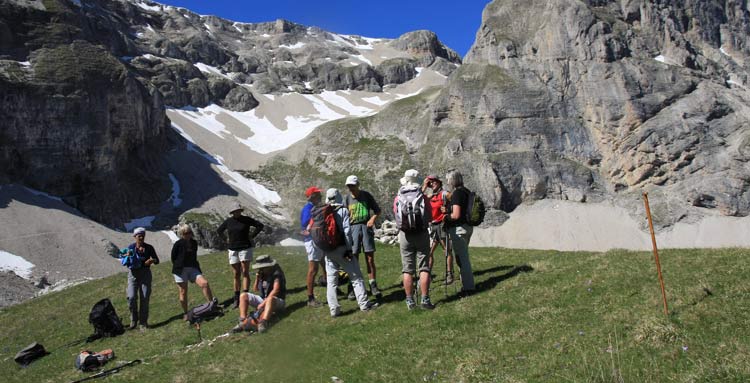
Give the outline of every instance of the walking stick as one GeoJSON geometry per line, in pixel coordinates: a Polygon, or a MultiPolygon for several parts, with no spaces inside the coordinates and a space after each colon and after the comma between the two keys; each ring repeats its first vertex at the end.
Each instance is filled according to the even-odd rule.
{"type": "Polygon", "coordinates": [[[665,286],[662,275],[658,253],[654,230],[653,225],[652,218],[649,205],[648,197],[646,192],[644,192],[643,195],[647,217],[648,219],[654,254],[658,277],[660,283],[663,300],[664,311],[665,315],[668,315],[668,309],[665,290],[665,286]]]}

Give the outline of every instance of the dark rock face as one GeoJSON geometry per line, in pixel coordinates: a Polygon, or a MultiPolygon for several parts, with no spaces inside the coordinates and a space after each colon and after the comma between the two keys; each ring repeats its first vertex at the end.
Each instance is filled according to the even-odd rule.
{"type": "Polygon", "coordinates": [[[7,164],[0,175],[2,182],[18,182],[62,197],[67,203],[100,222],[115,223],[145,212],[161,203],[168,195],[168,185],[162,175],[164,170],[160,154],[166,147],[167,120],[159,97],[152,97],[147,89],[131,75],[119,61],[104,50],[85,41],[77,40],[70,44],[35,50],[31,55],[29,65],[21,65],[14,61],[0,61],[1,113],[5,119],[0,136],[0,162],[7,164]],[[122,183],[117,180],[131,180],[138,183],[122,183]],[[133,206],[127,202],[138,200],[140,204],[133,206]]]}
{"type": "MultiPolygon", "coordinates": [[[[200,16],[187,10],[144,1],[91,0],[80,3],[66,0],[0,0],[0,110],[5,120],[0,131],[0,160],[4,165],[0,171],[0,182],[17,182],[58,196],[96,221],[118,226],[134,217],[152,215],[170,195],[164,154],[180,140],[171,138],[164,107],[204,107],[213,103],[234,111],[247,111],[259,105],[250,89],[264,93],[299,91],[305,93],[344,89],[380,91],[385,83],[404,83],[415,76],[414,61],[408,59],[378,67],[362,56],[362,50],[373,50],[373,40],[355,36],[336,35],[283,20],[256,24],[237,23],[210,16],[200,16]]],[[[403,49],[418,52],[425,66],[441,60],[457,63],[461,60],[427,32],[404,39],[403,49]]]]}

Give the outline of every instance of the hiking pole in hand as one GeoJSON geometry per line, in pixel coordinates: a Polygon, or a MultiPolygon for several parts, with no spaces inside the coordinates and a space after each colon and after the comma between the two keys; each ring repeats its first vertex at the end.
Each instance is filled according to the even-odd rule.
{"type": "Polygon", "coordinates": [[[657,269],[658,278],[660,283],[663,300],[664,311],[665,315],[668,315],[668,309],[665,291],[665,286],[662,275],[658,253],[658,252],[653,225],[652,218],[649,205],[648,197],[646,192],[644,192],[643,195],[645,206],[647,216],[652,240],[653,250],[656,265],[657,269]]]}

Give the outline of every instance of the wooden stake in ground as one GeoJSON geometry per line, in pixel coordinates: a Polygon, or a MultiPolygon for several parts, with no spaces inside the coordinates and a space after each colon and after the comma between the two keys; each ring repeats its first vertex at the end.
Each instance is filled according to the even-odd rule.
{"type": "Polygon", "coordinates": [[[668,315],[668,309],[665,290],[665,286],[662,275],[658,253],[658,252],[650,209],[647,193],[644,192],[643,195],[645,206],[647,216],[652,240],[653,250],[657,271],[662,293],[664,310],[665,315],[668,315]]]}

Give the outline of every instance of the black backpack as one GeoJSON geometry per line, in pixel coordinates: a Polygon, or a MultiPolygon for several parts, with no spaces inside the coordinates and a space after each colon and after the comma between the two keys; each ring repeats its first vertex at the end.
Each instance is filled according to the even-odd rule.
{"type": "Polygon", "coordinates": [[[194,307],[188,311],[187,316],[188,321],[191,325],[197,323],[223,315],[223,313],[220,308],[217,300],[213,299],[212,301],[194,307]]]}
{"type": "Polygon", "coordinates": [[[109,299],[105,298],[96,303],[93,307],[89,315],[89,322],[94,326],[94,334],[88,337],[87,341],[89,342],[102,337],[113,337],[124,333],[124,327],[120,319],[117,315],[114,307],[109,299]]]}
{"type": "Polygon", "coordinates": [[[44,347],[44,346],[38,343],[34,342],[20,351],[15,355],[14,360],[16,362],[23,367],[25,367],[35,360],[49,354],[44,347]]]}

